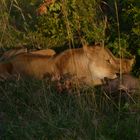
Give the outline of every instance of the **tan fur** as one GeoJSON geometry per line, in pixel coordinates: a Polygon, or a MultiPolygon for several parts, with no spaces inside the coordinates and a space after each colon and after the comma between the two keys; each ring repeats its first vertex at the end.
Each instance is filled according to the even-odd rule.
{"type": "MultiPolygon", "coordinates": [[[[50,49],[35,51],[28,53],[27,54],[27,49],[23,48],[17,48],[8,51],[3,54],[2,59],[3,60],[9,61],[9,63],[7,62],[1,62],[0,65],[0,78],[2,79],[6,79],[11,76],[10,75],[12,72],[12,75],[17,74],[25,76],[28,76],[33,77],[39,79],[43,79],[44,76],[48,73],[52,74],[51,73],[50,70],[51,65],[47,65],[47,64],[49,57],[54,55],[55,53],[55,51],[51,49],[50,49]],[[47,67],[47,70],[44,68],[47,67]]],[[[54,73],[53,75],[55,75],[54,73]]]]}
{"type": "Polygon", "coordinates": [[[22,54],[18,55],[10,61],[10,65],[11,63],[13,67],[12,73],[19,73],[20,75],[33,77],[37,79],[43,79],[45,75],[49,74],[54,76],[55,75],[57,74],[54,63],[53,64],[52,58],[51,60],[49,56],[47,56],[30,54],[26,53],[28,54],[22,54]]]}
{"type": "Polygon", "coordinates": [[[99,46],[87,47],[89,46],[84,46],[83,48],[75,49],[70,50],[70,49],[63,52],[54,59],[56,65],[61,75],[67,74],[67,73],[76,77],[76,79],[82,79],[86,84],[95,85],[101,84],[102,82],[101,80],[105,78],[103,77],[109,77],[107,78],[113,79],[116,77],[117,69],[114,67],[115,63],[111,56],[101,47],[99,46]],[[108,61],[112,61],[111,63],[108,61]]]}
{"type": "Polygon", "coordinates": [[[115,66],[117,66],[115,67],[120,69],[118,70],[122,73],[129,73],[132,69],[133,66],[135,62],[135,57],[134,57],[131,59],[121,58],[123,59],[115,57],[108,48],[105,48],[106,52],[108,52],[116,62],[115,66]]]}
{"type": "MultiPolygon", "coordinates": [[[[3,53],[2,57],[1,55],[1,60],[6,60],[10,58],[19,54],[26,53],[27,53],[27,48],[16,48],[9,50],[3,53]]],[[[32,54],[44,55],[45,57],[45,55],[48,56],[52,56],[56,54],[56,52],[54,50],[50,49],[42,49],[44,50],[39,50],[28,52],[32,54]]]]}
{"type": "Polygon", "coordinates": [[[50,49],[44,49],[42,50],[32,51],[29,53],[34,54],[44,55],[45,57],[45,55],[50,56],[52,56],[56,54],[56,52],[54,50],[50,49]]]}
{"type": "MultiPolygon", "coordinates": [[[[52,56],[52,57],[40,55],[36,54],[36,55],[30,53],[26,53],[17,55],[10,60],[8,64],[12,66],[11,69],[12,74],[17,73],[24,76],[29,76],[34,77],[38,79],[41,79],[45,77],[45,75],[49,74],[53,76],[53,77],[57,77],[62,76],[66,74],[69,74],[73,77],[70,79],[77,79],[89,85],[97,85],[102,84],[102,80],[106,77],[110,79],[112,79],[116,78],[116,73],[119,73],[120,68],[119,67],[118,63],[111,52],[106,51],[106,49],[97,45],[92,47],[86,46],[82,47],[84,48],[74,49],[69,49],[63,52],[58,55],[52,56]]],[[[0,65],[4,65],[4,62],[3,64],[0,65]]]]}
{"type": "Polygon", "coordinates": [[[116,58],[116,67],[119,67],[120,73],[129,73],[131,71],[135,61],[135,58],[129,59],[124,59],[126,58],[120,59],[121,58],[116,58]]]}
{"type": "MultiPolygon", "coordinates": [[[[87,83],[85,84],[93,85],[97,85],[102,84],[102,80],[106,77],[110,78],[108,79],[113,79],[116,77],[116,73],[120,73],[120,59],[115,57],[111,52],[110,50],[104,47],[102,47],[98,45],[93,46],[89,46],[85,45],[83,48],[68,50],[67,50],[63,52],[54,59],[56,65],[61,75],[69,74],[71,75],[80,81],[87,83]]],[[[122,73],[130,72],[132,68],[132,64],[134,63],[134,60],[128,59],[122,59],[122,73]]],[[[72,78],[72,79],[73,80],[75,78],[72,78]]]]}

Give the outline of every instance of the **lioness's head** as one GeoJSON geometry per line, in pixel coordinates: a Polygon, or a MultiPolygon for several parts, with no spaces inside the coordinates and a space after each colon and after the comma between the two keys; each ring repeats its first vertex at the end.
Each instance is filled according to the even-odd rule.
{"type": "Polygon", "coordinates": [[[105,48],[106,52],[113,58],[115,63],[115,67],[118,68],[119,71],[121,71],[121,73],[129,73],[132,69],[133,66],[135,62],[135,56],[132,57],[132,59],[120,58],[115,57],[112,53],[108,48],[105,48]]]}
{"type": "Polygon", "coordinates": [[[85,53],[89,59],[90,62],[89,65],[91,72],[92,74],[93,72],[93,77],[97,76],[98,78],[103,79],[104,77],[108,77],[108,78],[112,79],[116,78],[116,73],[118,73],[118,69],[115,67],[116,63],[114,59],[110,54],[110,53],[107,52],[105,48],[98,45],[92,46],[94,47],[85,45],[83,48],[85,53]]]}
{"type": "Polygon", "coordinates": [[[124,59],[126,58],[121,59],[117,59],[117,62],[119,66],[119,68],[122,74],[123,73],[129,73],[132,69],[135,62],[135,57],[131,59],[124,59]]]}

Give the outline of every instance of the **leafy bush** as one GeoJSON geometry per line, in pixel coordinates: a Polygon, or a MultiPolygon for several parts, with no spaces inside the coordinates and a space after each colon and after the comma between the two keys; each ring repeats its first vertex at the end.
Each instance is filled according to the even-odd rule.
{"type": "Polygon", "coordinates": [[[41,33],[46,36],[46,38],[53,38],[67,42],[71,41],[72,42],[78,44],[81,40],[81,38],[83,38],[89,42],[94,41],[102,41],[104,38],[104,29],[103,22],[101,14],[99,19],[98,16],[100,13],[99,6],[97,2],[88,0],[86,2],[83,0],[71,0],[69,1],[57,1],[48,7],[47,13],[37,18],[38,20],[36,27],[37,31],[41,33]]]}
{"type": "MultiPolygon", "coordinates": [[[[139,23],[140,18],[140,14],[139,7],[140,9],[140,4],[139,0],[132,0],[126,1],[128,0],[120,1],[117,4],[117,6],[115,6],[115,0],[114,1],[108,0],[110,1],[106,1],[107,6],[106,6],[108,18],[109,20],[109,25],[110,25],[108,29],[109,31],[109,44],[110,42],[115,43],[117,39],[119,43],[119,40],[121,40],[120,45],[122,49],[125,49],[126,53],[128,52],[132,53],[136,55],[139,55],[140,43],[139,37],[140,35],[140,21],[139,23]],[[123,42],[126,42],[125,46],[123,43],[122,45],[122,40],[124,40],[123,42]],[[117,12],[118,14],[118,22],[117,19],[117,12]],[[119,27],[119,32],[118,30],[119,27]]],[[[115,47],[114,46],[114,50],[117,54],[117,48],[115,47]]]]}

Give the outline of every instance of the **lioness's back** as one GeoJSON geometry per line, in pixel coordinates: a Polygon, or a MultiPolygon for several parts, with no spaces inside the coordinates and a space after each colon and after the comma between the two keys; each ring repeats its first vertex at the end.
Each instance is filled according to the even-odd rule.
{"type": "Polygon", "coordinates": [[[26,54],[21,54],[14,57],[10,62],[13,66],[13,73],[20,73],[22,75],[26,75],[36,77],[38,79],[42,79],[43,77],[47,72],[50,73],[52,72],[52,65],[50,61],[49,60],[50,57],[49,56],[45,56],[41,55],[43,56],[36,54],[30,54],[24,53],[26,54]]]}

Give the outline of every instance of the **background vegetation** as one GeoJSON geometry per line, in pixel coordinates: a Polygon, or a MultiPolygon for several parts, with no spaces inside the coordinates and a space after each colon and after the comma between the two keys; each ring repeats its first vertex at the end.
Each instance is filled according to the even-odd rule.
{"type": "Polygon", "coordinates": [[[140,65],[138,61],[140,57],[140,9],[140,4],[139,0],[126,0],[122,1],[112,0],[85,0],[87,1],[81,0],[47,0],[43,1],[35,0],[2,0],[0,6],[0,23],[1,27],[0,32],[0,47],[3,49],[8,48],[15,47],[19,45],[25,45],[29,48],[53,48],[59,51],[64,48],[73,47],[80,47],[83,40],[89,43],[102,43],[111,49],[113,53],[117,56],[128,57],[135,55],[137,60],[135,67],[135,73],[137,76],[139,75],[138,68],[140,65]]]}
{"type": "MultiPolygon", "coordinates": [[[[140,137],[140,111],[139,98],[134,98],[135,102],[128,98],[117,100],[102,91],[91,89],[80,90],[81,96],[71,96],[66,94],[62,95],[57,94],[52,85],[46,87],[46,83],[43,81],[36,81],[32,79],[28,80],[0,82],[0,139],[31,139],[66,140],[90,140],[94,139],[105,140],[138,140],[140,137]]],[[[71,48],[82,46],[83,40],[89,43],[101,43],[112,50],[115,55],[119,57],[132,57],[132,55],[136,55],[136,63],[133,69],[133,73],[138,77],[140,74],[140,17],[140,0],[85,0],[44,0],[44,2],[39,0],[0,0],[0,46],[1,52],[19,46],[25,46],[29,49],[33,49],[50,48],[54,49],[58,52],[70,47],[71,48]]]]}

